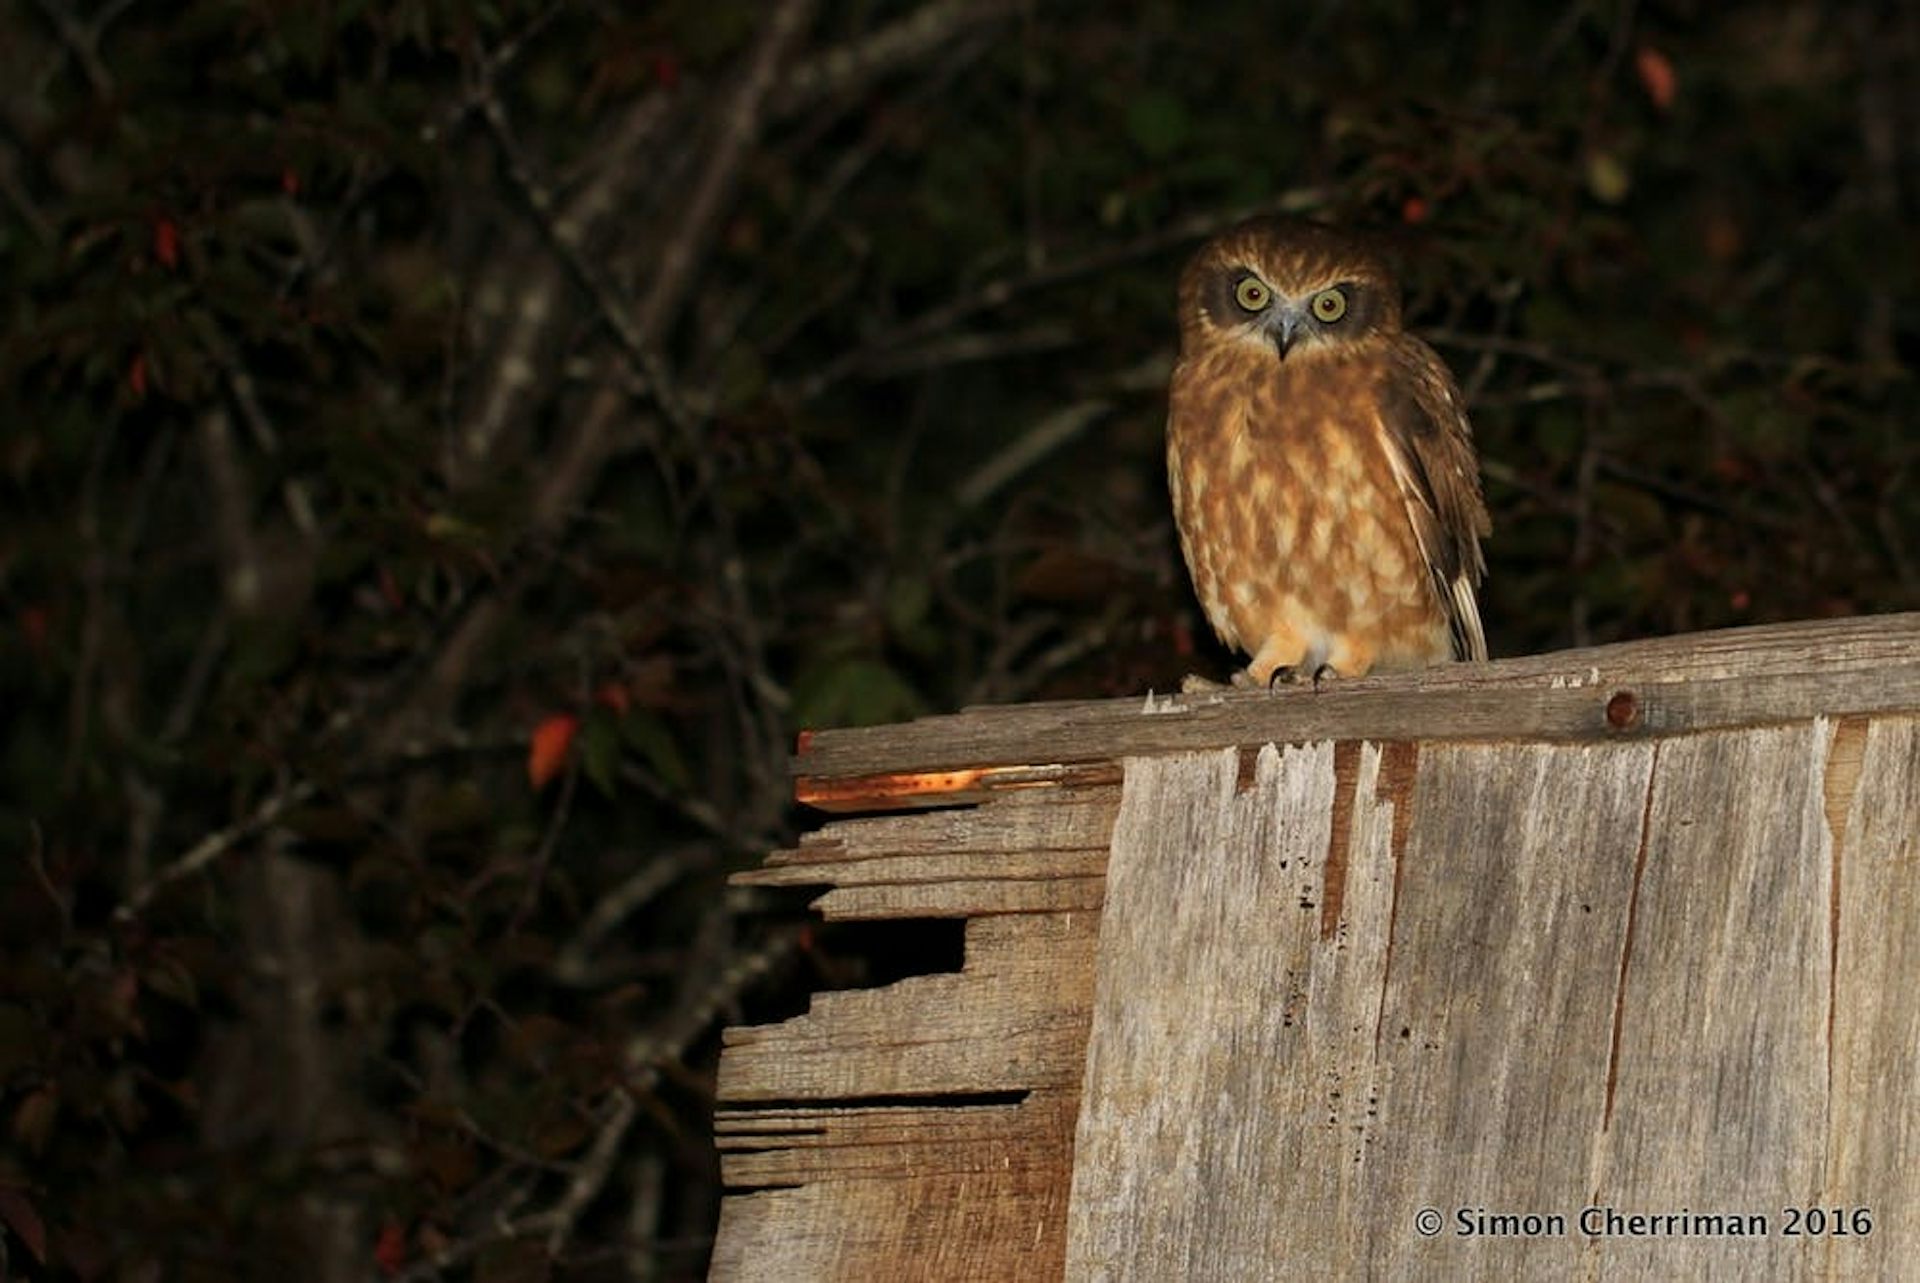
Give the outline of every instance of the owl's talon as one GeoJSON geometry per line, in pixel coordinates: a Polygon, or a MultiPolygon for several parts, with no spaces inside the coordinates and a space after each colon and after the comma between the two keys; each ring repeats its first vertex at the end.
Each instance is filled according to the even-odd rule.
{"type": "Polygon", "coordinates": [[[1267,683],[1267,687],[1270,691],[1281,685],[1296,685],[1303,681],[1298,668],[1293,666],[1281,666],[1274,669],[1267,683]]]}
{"type": "Polygon", "coordinates": [[[1322,663],[1314,671],[1312,681],[1315,690],[1318,691],[1322,688],[1322,684],[1324,680],[1338,679],[1341,675],[1328,663],[1322,663]]]}

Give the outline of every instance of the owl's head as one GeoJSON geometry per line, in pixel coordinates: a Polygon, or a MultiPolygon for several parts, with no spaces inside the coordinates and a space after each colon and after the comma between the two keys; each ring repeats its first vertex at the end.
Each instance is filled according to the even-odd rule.
{"type": "Polygon", "coordinates": [[[1369,336],[1397,332],[1401,325],[1399,288],[1385,259],[1364,238],[1313,223],[1277,217],[1260,217],[1238,224],[1208,241],[1191,257],[1182,274],[1179,289],[1182,353],[1194,353],[1227,343],[1252,345],[1276,361],[1307,359],[1369,336]]]}

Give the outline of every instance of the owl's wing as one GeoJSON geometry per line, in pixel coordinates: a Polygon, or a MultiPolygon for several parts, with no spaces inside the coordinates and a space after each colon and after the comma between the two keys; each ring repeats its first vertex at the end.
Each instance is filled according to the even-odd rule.
{"type": "Polygon", "coordinates": [[[1486,660],[1487,649],[1475,591],[1486,570],[1478,539],[1490,533],[1490,521],[1480,489],[1478,462],[1460,392],[1443,360],[1426,343],[1408,334],[1393,340],[1391,375],[1383,382],[1379,404],[1385,444],[1419,546],[1449,617],[1456,659],[1486,660]]]}

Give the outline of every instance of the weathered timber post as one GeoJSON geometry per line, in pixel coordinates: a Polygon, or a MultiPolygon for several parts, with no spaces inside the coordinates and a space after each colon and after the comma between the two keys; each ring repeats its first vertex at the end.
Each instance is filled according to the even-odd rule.
{"type": "Polygon", "coordinates": [[[727,1033],[718,1116],[727,1198],[713,1265],[715,1279],[1255,1279],[1273,1277],[1894,1277],[1920,1255],[1920,613],[1699,634],[1291,691],[986,708],[894,727],[818,733],[795,761],[800,796],[828,809],[909,812],[833,822],[743,881],[829,887],[817,904],[827,918],[965,918],[964,969],[818,997],[805,1017],[727,1033]]]}

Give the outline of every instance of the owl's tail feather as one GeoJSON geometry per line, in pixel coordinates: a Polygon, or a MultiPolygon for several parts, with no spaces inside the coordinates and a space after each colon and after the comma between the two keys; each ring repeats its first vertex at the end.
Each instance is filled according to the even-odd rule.
{"type": "Polygon", "coordinates": [[[1451,612],[1457,659],[1484,662],[1489,658],[1474,585],[1466,574],[1453,578],[1450,586],[1451,612]]]}

